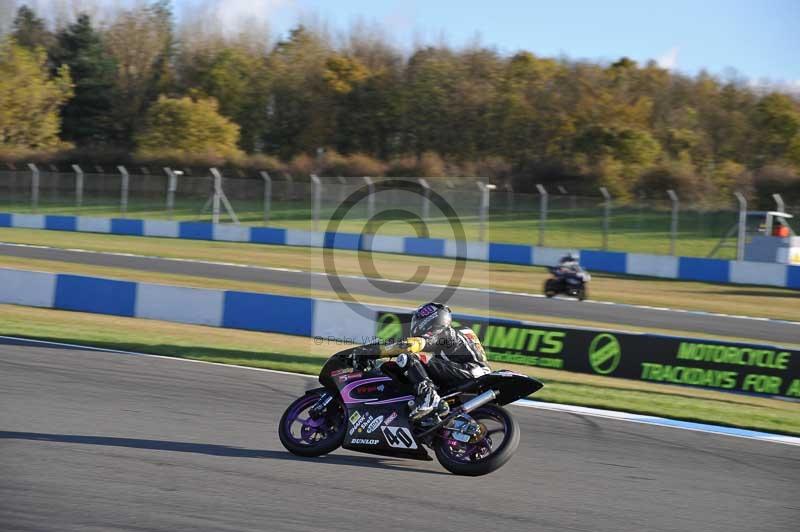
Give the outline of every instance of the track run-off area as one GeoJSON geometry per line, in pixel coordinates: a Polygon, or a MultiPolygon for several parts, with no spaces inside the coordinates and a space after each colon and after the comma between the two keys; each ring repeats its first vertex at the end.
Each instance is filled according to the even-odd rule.
{"type": "Polygon", "coordinates": [[[521,447],[509,464],[485,478],[461,478],[449,474],[436,463],[375,457],[341,450],[320,459],[300,459],[282,449],[275,430],[286,405],[316,382],[308,377],[182,360],[1,339],[0,352],[0,529],[12,531],[48,530],[225,531],[383,530],[658,531],[795,531],[800,514],[796,480],[800,474],[800,446],[640,424],[573,413],[511,406],[522,430],[521,447]]]}
{"type": "MultiPolygon", "coordinates": [[[[612,324],[621,328],[628,326],[721,336],[747,338],[774,343],[800,343],[800,323],[770,319],[595,301],[580,302],[566,299],[547,299],[542,295],[463,287],[454,289],[448,303],[452,308],[484,309],[509,315],[529,314],[612,324]]],[[[0,243],[0,253],[7,256],[99,266],[236,281],[262,283],[302,290],[327,291],[333,299],[337,297],[332,288],[331,275],[325,273],[195,260],[181,259],[14,244],[0,243]]],[[[343,287],[353,295],[407,301],[410,307],[417,306],[420,302],[435,299],[443,293],[444,286],[346,275],[335,276],[343,287]]]]}

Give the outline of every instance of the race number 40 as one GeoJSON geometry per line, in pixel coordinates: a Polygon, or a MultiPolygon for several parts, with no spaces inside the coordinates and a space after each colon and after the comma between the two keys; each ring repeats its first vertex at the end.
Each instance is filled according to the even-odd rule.
{"type": "Polygon", "coordinates": [[[386,440],[391,447],[405,449],[416,449],[418,448],[409,430],[404,427],[398,427],[384,426],[382,430],[386,440]]]}

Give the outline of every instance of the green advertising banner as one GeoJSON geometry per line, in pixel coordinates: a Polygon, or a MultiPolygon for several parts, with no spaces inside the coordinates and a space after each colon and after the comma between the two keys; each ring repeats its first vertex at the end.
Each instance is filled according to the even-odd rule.
{"type": "MultiPolygon", "coordinates": [[[[740,392],[800,398],[800,352],[775,346],[724,342],[657,335],[556,327],[506,320],[495,320],[479,317],[457,316],[457,326],[472,328],[481,340],[489,360],[607,376],[740,392]]],[[[378,319],[377,336],[383,340],[407,337],[410,314],[381,312],[378,319]]]]}

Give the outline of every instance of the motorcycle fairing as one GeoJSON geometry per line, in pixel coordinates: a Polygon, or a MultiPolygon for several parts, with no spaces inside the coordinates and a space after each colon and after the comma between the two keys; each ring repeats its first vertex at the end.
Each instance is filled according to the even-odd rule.
{"type": "Polygon", "coordinates": [[[351,403],[347,408],[347,430],[342,447],[353,450],[374,454],[431,460],[426,450],[416,439],[408,419],[408,407],[405,402],[392,404],[382,404],[374,402],[351,403]]]}
{"type": "Polygon", "coordinates": [[[532,377],[507,370],[500,370],[479,377],[461,386],[457,387],[456,391],[481,393],[488,390],[493,390],[498,393],[496,401],[499,405],[503,406],[525,397],[534,393],[543,387],[543,383],[532,377]]]}
{"type": "MultiPolygon", "coordinates": [[[[416,439],[408,418],[409,408],[407,403],[414,398],[410,385],[388,375],[379,369],[361,372],[348,367],[344,356],[335,356],[326,363],[320,375],[320,382],[330,391],[337,391],[346,409],[347,427],[342,447],[367,453],[425,460],[431,460],[426,450],[416,439]]],[[[392,366],[388,363],[387,370],[392,366]]]]}

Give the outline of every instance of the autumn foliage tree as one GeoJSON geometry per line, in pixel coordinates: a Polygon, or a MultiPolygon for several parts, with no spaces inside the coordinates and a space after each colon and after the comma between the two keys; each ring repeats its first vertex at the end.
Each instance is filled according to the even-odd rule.
{"type": "Polygon", "coordinates": [[[223,158],[238,155],[239,126],[219,114],[217,101],[213,99],[170,98],[162,96],[148,109],[142,130],[136,137],[138,153],[145,158],[164,156],[172,156],[206,154],[210,156],[223,158]]]}
{"type": "MultiPolygon", "coordinates": [[[[299,174],[320,165],[334,173],[351,174],[362,169],[395,175],[481,174],[491,178],[513,179],[516,191],[533,191],[536,183],[569,185],[570,190],[597,192],[597,186],[606,186],[620,201],[673,188],[686,200],[706,198],[729,201],[731,191],[800,183],[800,95],[755,85],[734,76],[722,77],[703,72],[691,76],[661,68],[653,61],[641,64],[626,57],[607,63],[543,57],[525,49],[507,55],[477,42],[457,49],[445,44],[422,44],[409,51],[393,45],[380,29],[362,22],[334,40],[323,24],[299,25],[276,40],[245,24],[232,33],[220,30],[212,8],[203,12],[201,1],[192,15],[175,22],[169,0],[158,0],[122,9],[98,28],[85,15],[62,27],[53,27],[28,7],[19,8],[11,33],[37,68],[18,66],[13,77],[0,80],[7,85],[30,74],[33,87],[64,87],[60,66],[69,66],[75,85],[74,96],[62,109],[62,138],[83,146],[103,144],[128,150],[231,153],[240,151],[283,160],[299,174]],[[326,161],[316,160],[319,147],[329,154],[326,161]],[[189,108],[200,111],[202,120],[189,117],[189,108]],[[43,67],[55,77],[42,80],[43,67]]],[[[51,146],[58,139],[57,114],[65,91],[48,106],[49,123],[41,132],[51,146]]],[[[25,124],[1,125],[24,130],[25,124]]],[[[16,101],[15,108],[25,108],[26,102],[16,101]]],[[[18,98],[5,91],[0,98],[18,98]]]]}
{"type": "Polygon", "coordinates": [[[30,49],[17,44],[13,39],[8,38],[0,43],[0,150],[4,151],[53,150],[63,145],[59,135],[61,127],[60,107],[72,94],[71,80],[68,67],[62,65],[52,77],[48,69],[46,53],[43,48],[30,49]]]}

